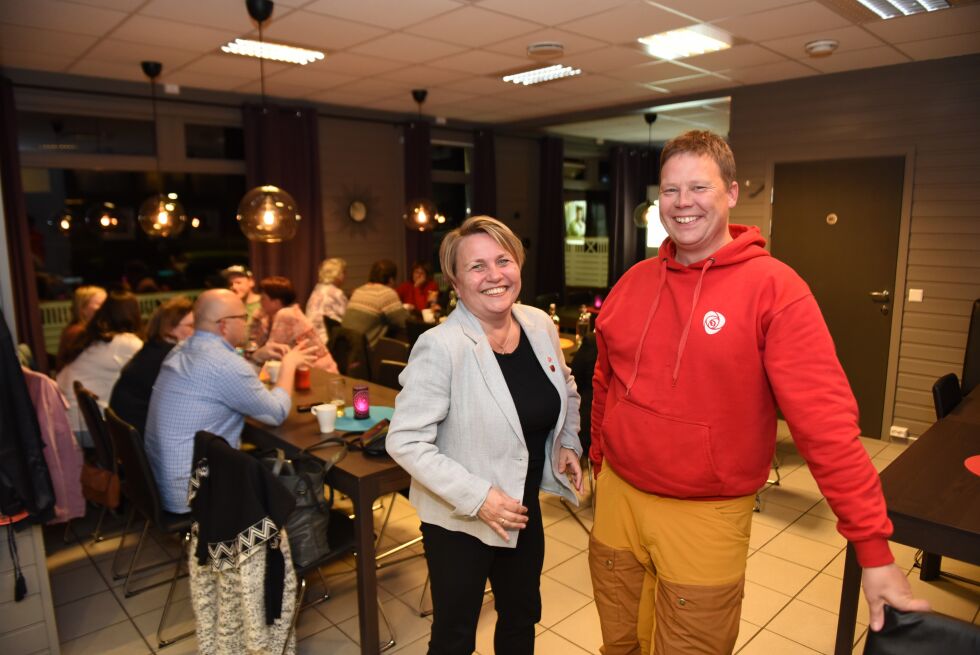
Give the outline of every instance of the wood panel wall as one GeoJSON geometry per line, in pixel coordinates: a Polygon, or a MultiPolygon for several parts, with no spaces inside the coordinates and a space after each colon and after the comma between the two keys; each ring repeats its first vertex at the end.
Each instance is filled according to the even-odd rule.
{"type": "MultiPolygon", "coordinates": [[[[937,377],[951,371],[961,375],[968,324],[973,299],[980,297],[980,56],[971,56],[893,66],[742,88],[733,91],[730,137],[735,152],[742,193],[731,220],[759,226],[768,235],[770,188],[750,197],[763,184],[771,184],[772,163],[780,161],[904,154],[911,156],[906,183],[906,202],[910,218],[898,255],[905,288],[924,289],[924,302],[895,306],[898,325],[892,344],[894,362],[886,392],[885,423],[908,427],[914,436],[924,431],[935,419],[930,387],[937,377]]],[[[829,260],[828,265],[847,265],[829,260]]]]}

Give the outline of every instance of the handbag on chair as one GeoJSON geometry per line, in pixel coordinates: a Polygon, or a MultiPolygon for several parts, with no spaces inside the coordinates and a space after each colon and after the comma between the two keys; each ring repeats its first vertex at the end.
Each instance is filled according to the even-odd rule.
{"type": "Polygon", "coordinates": [[[83,496],[87,500],[112,510],[116,509],[120,504],[120,480],[117,473],[83,462],[81,473],[81,481],[83,496]]]}
{"type": "Polygon", "coordinates": [[[974,655],[980,651],[980,627],[935,612],[903,612],[886,605],[884,625],[880,631],[874,632],[869,630],[863,655],[974,655]]]}

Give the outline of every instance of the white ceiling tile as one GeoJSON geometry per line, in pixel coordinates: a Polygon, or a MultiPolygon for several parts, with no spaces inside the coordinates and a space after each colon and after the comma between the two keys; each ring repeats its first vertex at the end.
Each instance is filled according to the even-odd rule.
{"type": "Polygon", "coordinates": [[[614,44],[625,44],[634,43],[639,37],[671,30],[691,25],[692,21],[681,17],[673,13],[642,2],[623,5],[595,15],[562,24],[561,29],[578,33],[614,44]]]}
{"type": "Polygon", "coordinates": [[[104,61],[88,58],[84,58],[67,69],[69,73],[88,76],[148,83],[147,77],[143,73],[139,66],[111,61],[104,61]]]}
{"type": "Polygon", "coordinates": [[[74,61],[76,57],[60,54],[52,54],[40,52],[17,51],[7,50],[0,46],[0,67],[9,68],[21,68],[33,70],[54,71],[61,71],[65,69],[74,61]]]}
{"type": "MultiPolygon", "coordinates": [[[[225,74],[247,79],[260,77],[260,62],[257,58],[241,56],[219,52],[201,57],[183,67],[183,70],[214,75],[221,75],[225,74]]],[[[263,66],[266,77],[291,67],[290,65],[269,61],[265,61],[263,66]]]]}
{"type": "Polygon", "coordinates": [[[0,24],[0,50],[13,52],[18,51],[56,54],[72,57],[77,57],[97,42],[97,37],[24,27],[15,26],[6,24],[0,24]]]}
{"type": "MultiPolygon", "coordinates": [[[[320,87],[308,85],[297,85],[284,82],[272,78],[265,81],[265,91],[267,96],[273,96],[284,99],[295,98],[303,98],[323,91],[324,89],[320,87]]],[[[262,91],[262,86],[260,80],[251,80],[241,84],[233,89],[237,92],[252,95],[260,95],[262,91]]]]}
{"type": "Polygon", "coordinates": [[[461,3],[451,0],[318,0],[304,6],[304,10],[320,13],[379,26],[391,29],[399,29],[461,7],[461,3]]]}
{"type": "Polygon", "coordinates": [[[975,4],[938,11],[918,14],[882,21],[877,21],[866,24],[866,28],[888,41],[895,43],[914,41],[973,32],[980,32],[980,5],[975,4]]]}
{"type": "Polygon", "coordinates": [[[605,46],[604,42],[593,39],[577,34],[554,28],[547,28],[512,39],[488,45],[487,49],[498,53],[521,57],[527,56],[527,47],[530,43],[543,42],[560,42],[564,47],[564,55],[555,59],[555,63],[562,63],[564,56],[584,53],[605,46]]]}
{"type": "Polygon", "coordinates": [[[194,52],[143,43],[133,43],[112,39],[105,39],[99,41],[94,47],[85,54],[85,60],[93,60],[130,66],[143,77],[141,70],[140,63],[146,60],[159,62],[163,64],[162,72],[171,71],[181,67],[197,58],[198,54],[194,52]]]}
{"type": "Polygon", "coordinates": [[[747,84],[755,84],[814,75],[819,74],[818,71],[799,62],[786,60],[782,62],[726,71],[725,74],[737,81],[747,84]]]}
{"type": "Polygon", "coordinates": [[[627,81],[647,83],[659,79],[669,79],[689,76],[694,73],[687,68],[671,62],[663,61],[659,61],[607,72],[607,76],[627,81]]]}
{"type": "Polygon", "coordinates": [[[134,15],[113,32],[112,38],[137,43],[145,43],[169,46],[179,43],[182,48],[202,52],[217,51],[221,46],[237,36],[236,32],[229,30],[218,30],[212,28],[139,15],[134,15]]]}
{"type": "Polygon", "coordinates": [[[706,70],[713,71],[735,68],[740,68],[770,63],[783,60],[783,57],[752,43],[744,45],[738,45],[726,50],[700,55],[683,59],[684,63],[706,70]]]}
{"type": "Polygon", "coordinates": [[[723,0],[656,0],[656,4],[673,9],[679,12],[705,22],[717,20],[738,15],[744,15],[797,3],[801,0],[739,0],[735,2],[723,0]]]}
{"type": "Polygon", "coordinates": [[[739,83],[730,79],[714,75],[696,75],[683,78],[679,78],[672,80],[660,80],[651,84],[656,87],[666,89],[671,93],[678,93],[682,92],[689,93],[700,91],[728,88],[739,85],[739,83]]]}
{"type": "Polygon", "coordinates": [[[144,0],[70,0],[78,4],[122,11],[128,13],[134,11],[146,1],[144,0]]]}
{"type": "Polygon", "coordinates": [[[756,42],[770,40],[817,31],[834,29],[850,25],[849,21],[818,2],[811,1],[804,3],[724,20],[717,23],[719,28],[736,36],[756,42]]]}
{"type": "Polygon", "coordinates": [[[508,83],[504,82],[499,77],[479,76],[477,77],[471,77],[444,85],[445,88],[452,90],[480,95],[497,93],[507,88],[508,83]]]}
{"type": "Polygon", "coordinates": [[[314,101],[333,105],[337,105],[353,107],[365,107],[368,103],[382,99],[385,96],[379,96],[375,94],[359,94],[349,90],[345,90],[341,87],[339,88],[331,89],[309,95],[308,99],[314,101]]]}
{"type": "Polygon", "coordinates": [[[458,71],[452,71],[424,66],[412,66],[405,68],[380,74],[380,78],[409,84],[414,87],[438,85],[442,86],[467,78],[466,74],[458,71]]]}
{"type": "Polygon", "coordinates": [[[433,110],[440,109],[453,104],[476,97],[476,94],[461,92],[437,87],[429,90],[427,99],[423,106],[423,112],[427,109],[433,110]]]}
{"type": "Polygon", "coordinates": [[[403,94],[407,97],[411,97],[410,93],[411,89],[407,85],[403,86],[398,83],[372,78],[368,78],[359,80],[337,87],[337,91],[343,93],[351,93],[355,95],[376,98],[390,97],[399,94],[403,94]]]}
{"type": "Polygon", "coordinates": [[[622,88],[627,82],[609,77],[593,74],[584,74],[562,80],[562,89],[569,93],[578,94],[588,94],[601,93],[615,89],[622,88]]]}
{"type": "Polygon", "coordinates": [[[838,53],[822,58],[810,58],[806,60],[809,65],[825,73],[830,73],[856,69],[876,67],[908,62],[911,59],[889,46],[879,46],[867,49],[838,53]]]}
{"type": "Polygon", "coordinates": [[[602,73],[636,65],[656,61],[637,47],[626,47],[614,46],[581,54],[568,56],[562,59],[562,63],[580,68],[585,72],[595,72],[602,73]]]}
{"type": "MultiPolygon", "coordinates": [[[[249,32],[255,27],[248,14],[244,3],[240,0],[153,0],[139,10],[138,14],[231,31],[242,35],[249,32]]],[[[267,26],[271,26],[282,13],[281,9],[275,10],[267,26]]]]}
{"type": "Polygon", "coordinates": [[[540,30],[540,25],[501,14],[484,10],[470,5],[432,18],[407,29],[410,33],[425,37],[447,41],[468,47],[481,47],[485,45],[540,30]]]}
{"type": "Polygon", "coordinates": [[[462,47],[433,39],[405,33],[395,32],[372,40],[351,48],[349,52],[393,59],[413,63],[419,63],[451,55],[463,51],[462,47]]]}
{"type": "Polygon", "coordinates": [[[429,62],[431,66],[435,67],[467,72],[473,75],[481,75],[514,69],[527,66],[528,60],[484,51],[472,50],[450,57],[429,62]]]}
{"type": "Polygon", "coordinates": [[[895,47],[917,60],[921,60],[960,56],[980,52],[980,35],[974,33],[957,35],[919,41],[905,42],[895,47]]]}
{"type": "Polygon", "coordinates": [[[325,62],[318,62],[312,65],[291,67],[273,75],[276,79],[299,86],[312,87],[323,89],[331,88],[355,81],[360,78],[350,75],[338,74],[327,70],[322,66],[317,65],[325,62]]]}
{"type": "Polygon", "coordinates": [[[577,2],[566,0],[483,0],[478,4],[482,8],[500,12],[545,25],[552,26],[603,11],[607,9],[625,4],[635,0],[592,0],[577,2]]]}
{"type": "Polygon", "coordinates": [[[325,16],[320,14],[300,10],[293,12],[270,24],[264,31],[265,37],[286,43],[306,46],[328,51],[337,51],[380,36],[386,32],[382,28],[325,16]]]}
{"type": "MultiPolygon", "coordinates": [[[[818,39],[830,39],[839,41],[839,47],[831,57],[835,57],[841,53],[856,50],[862,50],[883,45],[882,41],[873,35],[858,27],[851,26],[840,29],[806,33],[801,35],[769,41],[765,41],[760,44],[766,48],[779,52],[791,58],[799,59],[807,56],[805,52],[805,44],[818,39]]],[[[731,68],[740,67],[753,64],[734,64],[731,68]]]]}
{"type": "Polygon", "coordinates": [[[51,0],[1,0],[0,5],[0,22],[29,27],[57,30],[71,33],[98,36],[105,35],[125,19],[128,14],[118,11],[98,8],[51,0]]]}
{"type": "Polygon", "coordinates": [[[325,66],[317,66],[331,72],[360,77],[374,75],[384,72],[391,71],[405,67],[405,62],[391,60],[344,52],[328,55],[324,62],[325,66]]]}

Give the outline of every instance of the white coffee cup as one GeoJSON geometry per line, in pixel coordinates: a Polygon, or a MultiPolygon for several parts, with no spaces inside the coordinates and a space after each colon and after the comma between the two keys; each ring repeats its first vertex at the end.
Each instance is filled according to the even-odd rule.
{"type": "Polygon", "coordinates": [[[435,323],[435,316],[433,310],[430,308],[426,308],[421,310],[421,314],[424,322],[427,323],[435,323]]]}
{"type": "Polygon", "coordinates": [[[273,360],[271,361],[267,361],[265,365],[268,376],[270,381],[273,385],[277,383],[281,365],[280,361],[273,360]]]}
{"type": "Polygon", "coordinates": [[[311,412],[317,419],[319,426],[320,432],[324,434],[333,432],[335,428],[336,416],[336,406],[330,403],[323,403],[315,406],[311,408],[311,412]]]}

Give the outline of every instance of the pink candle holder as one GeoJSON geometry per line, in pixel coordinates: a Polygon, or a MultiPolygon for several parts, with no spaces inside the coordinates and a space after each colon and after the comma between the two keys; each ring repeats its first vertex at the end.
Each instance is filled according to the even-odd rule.
{"type": "Polygon", "coordinates": [[[353,386],[353,403],[354,413],[353,418],[358,420],[370,418],[370,405],[368,387],[363,385],[353,386]]]}

